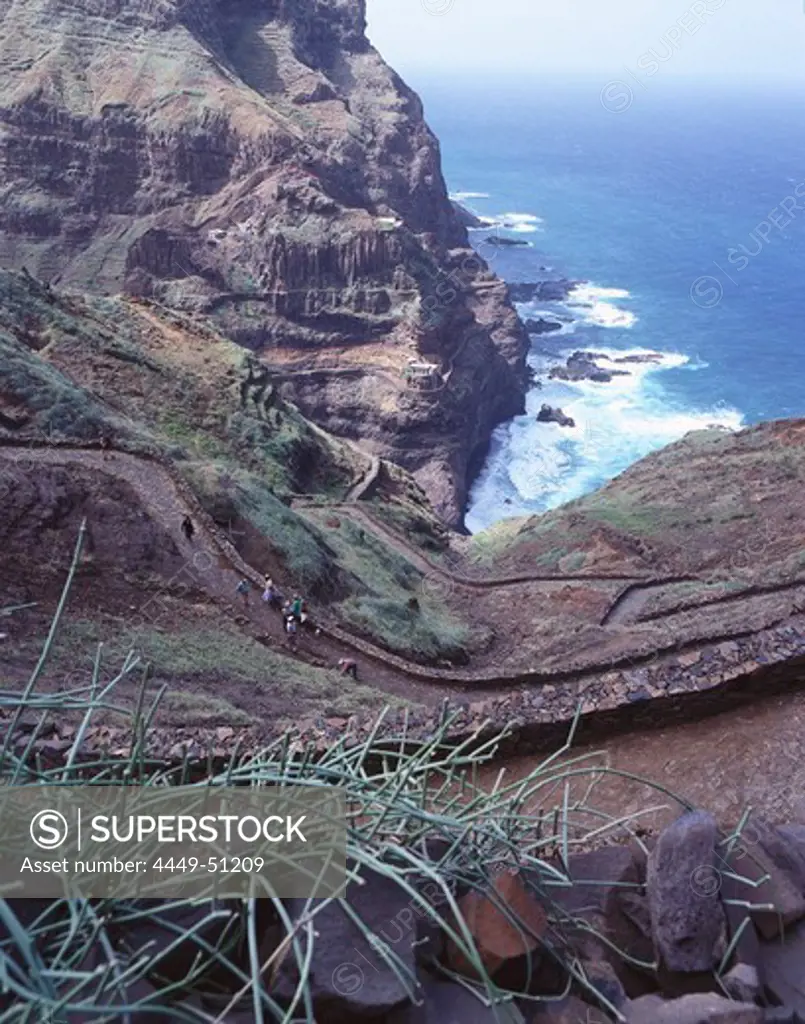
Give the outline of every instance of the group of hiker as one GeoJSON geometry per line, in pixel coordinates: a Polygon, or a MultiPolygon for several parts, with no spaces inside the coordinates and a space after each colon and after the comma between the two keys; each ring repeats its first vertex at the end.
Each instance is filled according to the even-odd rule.
{"type": "MultiPolygon", "coordinates": [[[[300,627],[310,624],[308,606],[303,596],[297,593],[290,599],[286,599],[276,586],[271,576],[267,573],[264,578],[264,586],[261,599],[271,607],[281,610],[284,628],[290,647],[295,650],[297,633],[300,627]]],[[[340,658],[337,667],[342,675],[348,675],[357,681],[357,663],[351,658],[340,658]]],[[[252,584],[248,578],[242,577],[237,584],[236,591],[243,601],[245,607],[249,606],[252,584]]],[[[189,515],[185,515],[181,524],[182,532],[189,543],[195,535],[195,527],[189,515]]]]}
{"type": "MultiPolygon", "coordinates": [[[[285,631],[289,638],[295,636],[299,627],[306,624],[309,619],[307,603],[301,595],[295,594],[291,599],[286,599],[276,586],[270,574],[266,574],[264,578],[264,586],[262,594],[262,600],[271,607],[281,609],[285,631]]],[[[252,585],[250,581],[244,577],[238,583],[236,591],[243,599],[244,605],[248,607],[252,585]]]]}

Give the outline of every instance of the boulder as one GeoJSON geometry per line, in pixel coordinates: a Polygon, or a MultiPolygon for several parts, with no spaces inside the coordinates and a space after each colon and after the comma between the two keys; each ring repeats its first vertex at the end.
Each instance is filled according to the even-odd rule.
{"type": "MultiPolygon", "coordinates": [[[[313,916],[314,936],[310,974],[311,993],[317,1019],[341,1018],[362,1019],[381,1016],[409,1002],[409,992],[415,987],[416,969],[414,946],[416,938],[415,914],[405,891],[391,880],[365,869],[360,881],[349,882],[346,899],[351,910],[363,923],[368,935],[348,916],[340,900],[327,903],[313,916]]],[[[272,992],[274,998],[285,1004],[292,998],[299,979],[299,968],[296,958],[290,950],[276,970],[272,992]]],[[[293,921],[309,911],[309,900],[288,900],[287,909],[293,921]]],[[[307,951],[308,933],[303,929],[298,933],[303,956],[307,951]]]]}
{"type": "Polygon", "coordinates": [[[568,866],[568,876],[574,883],[571,888],[557,887],[547,889],[548,896],[555,903],[555,915],[563,934],[593,980],[596,987],[607,1000],[617,1005],[627,996],[635,997],[657,989],[650,976],[655,959],[648,908],[640,881],[640,868],[630,847],[612,846],[571,856],[568,866]],[[645,969],[635,968],[634,961],[645,963],[645,969]]]}
{"type": "Polygon", "coordinates": [[[592,1006],[575,996],[571,995],[560,1001],[538,1005],[535,1015],[529,1019],[529,1024],[609,1024],[610,1018],[600,1010],[592,1006]]]}
{"type": "MultiPolygon", "coordinates": [[[[493,882],[494,894],[488,894],[472,891],[460,898],[458,907],[472,935],[485,969],[502,986],[525,991],[538,966],[540,941],[547,927],[546,911],[519,872],[503,872],[493,882]]],[[[455,971],[469,977],[475,977],[476,969],[451,938],[447,940],[447,962],[455,971]]]]}
{"type": "Polygon", "coordinates": [[[553,422],[565,427],[575,427],[575,422],[573,418],[566,415],[561,408],[551,406],[543,403],[537,416],[537,422],[553,422]]]}
{"type": "Polygon", "coordinates": [[[764,1010],[750,1004],[734,1002],[712,993],[688,995],[675,1000],[665,1001],[655,995],[648,995],[634,1001],[629,1008],[626,1015],[628,1024],[764,1024],[764,1010]]]}
{"type": "Polygon", "coordinates": [[[794,1010],[805,1020],[805,953],[805,923],[787,932],[783,940],[765,941],[761,943],[761,953],[766,989],[782,1004],[794,1010]]]}
{"type": "Polygon", "coordinates": [[[786,874],[793,884],[801,890],[805,892],[805,849],[801,841],[802,827],[792,826],[774,827],[760,816],[751,816],[742,833],[742,838],[747,844],[760,843],[777,867],[786,874]]]}
{"type": "Polygon", "coordinates": [[[424,980],[415,1003],[398,1009],[385,1018],[384,1024],[524,1024],[524,1017],[515,1004],[509,1001],[492,1006],[484,1005],[488,997],[486,990],[479,991],[477,995],[463,986],[454,983],[431,980],[424,980]]]}
{"type": "Polygon", "coordinates": [[[742,965],[752,969],[756,974],[762,990],[764,978],[761,957],[761,946],[757,929],[746,904],[751,903],[751,899],[747,899],[748,893],[746,884],[733,877],[730,872],[722,872],[720,878],[721,884],[720,895],[728,925],[728,934],[730,942],[734,944],[731,963],[733,968],[742,965]]]}
{"type": "MultiPolygon", "coordinates": [[[[175,986],[175,997],[180,998],[183,991],[195,991],[214,988],[238,987],[236,975],[221,963],[209,957],[208,949],[219,950],[228,959],[248,968],[248,957],[243,958],[244,942],[243,920],[239,905],[234,901],[209,900],[185,904],[153,899],[123,902],[116,908],[106,928],[114,947],[126,956],[134,958],[147,952],[149,963],[147,978],[158,987],[175,986]],[[206,969],[200,977],[196,965],[199,957],[206,957],[209,961],[206,969]]],[[[269,901],[258,901],[258,936],[270,925],[274,910],[269,901]]]]}
{"type": "Polygon", "coordinates": [[[762,991],[762,987],[760,979],[760,973],[757,967],[746,963],[738,963],[727,972],[721,980],[726,993],[731,999],[741,1002],[752,1003],[757,1001],[762,991]]]}
{"type": "Polygon", "coordinates": [[[772,826],[762,818],[752,816],[744,827],[736,849],[728,855],[730,873],[746,878],[745,883],[735,879],[730,888],[732,898],[751,905],[751,917],[759,932],[766,938],[773,938],[789,925],[805,917],[805,853],[796,838],[796,833],[772,826]]]}
{"type": "Polygon", "coordinates": [[[647,890],[655,945],[668,969],[681,972],[704,972],[712,970],[724,948],[725,917],[716,888],[712,893],[699,884],[702,877],[715,878],[719,874],[716,868],[716,843],[718,836],[715,820],[706,812],[692,812],[684,815],[664,830],[649,857],[647,867],[647,890]]]}

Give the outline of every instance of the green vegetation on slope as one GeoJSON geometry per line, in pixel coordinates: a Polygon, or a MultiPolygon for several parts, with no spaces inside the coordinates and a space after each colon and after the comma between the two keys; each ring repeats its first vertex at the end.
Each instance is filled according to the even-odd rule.
{"type": "Polygon", "coordinates": [[[348,625],[399,654],[421,661],[440,659],[465,662],[470,641],[470,627],[455,618],[445,607],[445,603],[423,574],[398,552],[345,515],[323,513],[317,510],[309,515],[320,527],[328,546],[335,554],[335,562],[351,579],[351,595],[336,606],[336,611],[348,625]]]}
{"type": "MultiPolygon", "coordinates": [[[[324,503],[341,500],[367,467],[367,458],[350,445],[331,436],[305,419],[294,405],[283,401],[259,359],[188,317],[120,299],[61,296],[22,276],[0,273],[0,355],[8,351],[10,385],[4,385],[4,407],[21,408],[27,418],[16,435],[21,441],[50,434],[60,440],[82,442],[111,437],[114,447],[163,455],[175,464],[213,519],[230,534],[243,557],[262,572],[271,572],[285,590],[299,588],[318,605],[327,604],[344,625],[398,653],[419,660],[465,660],[470,631],[446,610],[444,601],[428,594],[422,573],[391,547],[342,516],[340,529],[331,529],[325,520],[300,516],[287,504],[290,494],[310,494],[324,503]]],[[[384,469],[384,499],[374,503],[375,509],[398,533],[425,549],[438,552],[447,539],[417,486],[401,469],[384,469]]]]}
{"type": "MultiPolygon", "coordinates": [[[[65,615],[49,659],[49,681],[62,690],[90,684],[98,645],[111,633],[115,640],[103,645],[101,680],[111,678],[112,670],[132,651],[149,665],[152,685],[167,684],[167,691],[161,707],[164,720],[184,725],[254,725],[262,702],[279,709],[278,720],[294,721],[302,712],[306,715],[345,716],[391,704],[397,706],[405,703],[372,688],[368,683],[345,680],[337,671],[315,667],[275,652],[233,628],[199,624],[165,630],[155,627],[135,630],[123,623],[65,615]]],[[[32,638],[15,645],[18,659],[34,662],[40,641],[32,638]]],[[[136,696],[134,690],[123,694],[130,705],[136,696]]]]}

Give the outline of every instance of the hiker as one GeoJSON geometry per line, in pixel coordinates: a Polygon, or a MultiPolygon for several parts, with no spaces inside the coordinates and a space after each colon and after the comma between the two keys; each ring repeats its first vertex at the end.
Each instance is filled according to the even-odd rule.
{"type": "Polygon", "coordinates": [[[245,607],[249,605],[249,601],[250,583],[246,578],[242,578],[238,584],[236,589],[238,594],[242,595],[245,607]]]}
{"type": "Polygon", "coordinates": [[[291,607],[291,612],[295,619],[300,623],[303,621],[302,616],[304,605],[303,599],[300,595],[296,594],[293,599],[291,607]]]}
{"type": "Polygon", "coordinates": [[[192,541],[195,530],[193,523],[189,515],[185,515],[182,521],[181,528],[183,533],[188,541],[192,541]]]}
{"type": "Polygon", "coordinates": [[[262,600],[270,605],[274,603],[276,596],[276,592],[273,580],[268,573],[265,576],[265,582],[262,600]]]}
{"type": "Polygon", "coordinates": [[[357,664],[354,659],[342,658],[338,661],[339,670],[341,675],[351,675],[354,680],[357,681],[357,664]]]}
{"type": "Polygon", "coordinates": [[[298,628],[296,618],[291,614],[285,618],[285,630],[288,640],[289,646],[293,649],[295,649],[297,640],[297,632],[298,628]]]}

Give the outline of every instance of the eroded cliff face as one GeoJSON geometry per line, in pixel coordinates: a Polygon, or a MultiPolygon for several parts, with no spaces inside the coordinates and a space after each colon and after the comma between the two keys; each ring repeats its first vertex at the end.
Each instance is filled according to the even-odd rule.
{"type": "Polygon", "coordinates": [[[423,120],[421,103],[366,41],[365,0],[0,0],[0,263],[76,289],[136,294],[212,318],[228,336],[259,353],[285,392],[314,420],[413,470],[446,521],[460,523],[470,469],[477,464],[495,424],[522,410],[527,339],[503,286],[474,254],[447,198],[437,142],[423,120]],[[432,362],[439,368],[431,391],[404,381],[403,372],[411,360],[432,362]]]}

